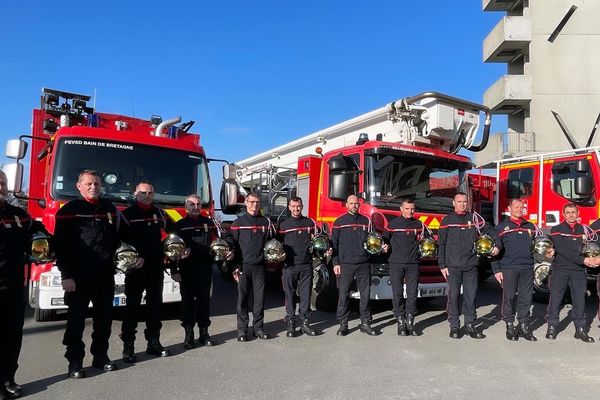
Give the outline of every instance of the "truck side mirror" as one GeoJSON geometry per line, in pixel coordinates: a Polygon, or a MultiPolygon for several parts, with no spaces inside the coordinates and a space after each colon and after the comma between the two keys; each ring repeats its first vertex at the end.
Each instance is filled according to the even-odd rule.
{"type": "Polygon", "coordinates": [[[592,194],[592,186],[593,184],[591,176],[578,176],[575,181],[575,193],[579,196],[586,198],[590,198],[592,194]]]}
{"type": "Polygon", "coordinates": [[[10,163],[5,165],[2,169],[6,175],[7,181],[7,187],[9,192],[17,193],[21,192],[22,188],[23,174],[23,165],[19,163],[10,163]]]}
{"type": "Polygon", "coordinates": [[[236,176],[236,169],[234,164],[226,164],[223,168],[223,181],[221,187],[220,195],[221,209],[224,214],[235,214],[238,209],[238,199],[240,195],[239,187],[235,178],[236,176]]]}
{"type": "Polygon", "coordinates": [[[353,174],[351,174],[346,171],[330,171],[329,178],[329,190],[328,197],[334,200],[346,200],[349,195],[353,193],[350,188],[351,188],[351,179],[350,179],[353,174]]]}
{"type": "Polygon", "coordinates": [[[588,159],[584,158],[585,159],[580,159],[576,161],[575,168],[577,172],[582,173],[588,173],[590,170],[590,164],[588,159]]]}
{"type": "Polygon", "coordinates": [[[19,139],[7,140],[6,150],[5,153],[6,157],[18,160],[23,159],[27,151],[28,143],[23,140],[19,139]]]}

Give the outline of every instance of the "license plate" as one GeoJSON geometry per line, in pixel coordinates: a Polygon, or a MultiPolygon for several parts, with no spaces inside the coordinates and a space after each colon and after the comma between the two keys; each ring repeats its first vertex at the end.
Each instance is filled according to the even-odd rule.
{"type": "Polygon", "coordinates": [[[446,296],[447,292],[447,288],[445,287],[439,287],[435,288],[424,288],[419,290],[419,297],[429,297],[442,296],[446,296]]]}
{"type": "Polygon", "coordinates": [[[113,300],[113,305],[114,307],[127,305],[126,304],[126,297],[115,296],[113,300]]]}

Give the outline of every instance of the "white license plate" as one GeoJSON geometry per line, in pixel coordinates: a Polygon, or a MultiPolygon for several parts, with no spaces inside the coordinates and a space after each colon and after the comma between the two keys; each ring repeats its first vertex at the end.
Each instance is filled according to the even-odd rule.
{"type": "Polygon", "coordinates": [[[127,305],[126,304],[126,297],[115,296],[113,300],[113,305],[114,307],[127,305]]]}
{"type": "Polygon", "coordinates": [[[447,292],[447,287],[438,287],[436,288],[424,288],[419,290],[419,297],[429,297],[442,296],[446,296],[447,292]]]}

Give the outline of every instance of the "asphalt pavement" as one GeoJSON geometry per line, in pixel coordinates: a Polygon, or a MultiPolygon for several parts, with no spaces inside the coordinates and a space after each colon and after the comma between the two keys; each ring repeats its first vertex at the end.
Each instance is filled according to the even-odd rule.
{"type": "MultiPolygon", "coordinates": [[[[314,312],[313,321],[322,334],[316,337],[301,336],[294,338],[285,337],[283,294],[278,290],[267,291],[265,327],[275,338],[265,341],[255,339],[245,343],[236,342],[235,283],[224,281],[216,272],[214,281],[211,333],[219,345],[184,351],[182,346],[183,332],[174,307],[165,307],[161,342],[174,353],[169,358],[154,358],[144,354],[143,322],[140,327],[137,340],[138,362],[129,366],[120,360],[122,345],[117,335],[120,330],[120,313],[116,311],[109,355],[119,362],[119,371],[104,373],[91,368],[91,355],[87,355],[84,364],[88,378],[79,380],[67,379],[62,338],[65,325],[64,319],[52,322],[36,323],[30,311],[25,322],[23,347],[17,379],[24,387],[27,397],[33,399],[376,399],[598,399],[597,387],[600,383],[599,343],[587,344],[573,339],[574,328],[567,314],[569,305],[561,313],[560,333],[556,341],[545,340],[545,304],[534,303],[532,325],[539,340],[533,344],[522,339],[512,343],[505,339],[499,308],[500,289],[492,278],[481,284],[478,301],[478,320],[488,338],[479,341],[468,337],[457,340],[448,338],[449,329],[445,313],[445,298],[439,298],[419,303],[420,312],[416,319],[417,327],[423,334],[418,337],[398,337],[389,301],[373,303],[373,326],[380,330],[380,336],[370,337],[358,331],[358,315],[354,312],[350,324],[351,334],[346,337],[336,337],[337,324],[333,313],[314,312]]],[[[592,336],[598,339],[600,332],[596,315],[598,299],[593,295],[588,298],[587,311],[592,336]]],[[[88,320],[85,335],[86,349],[89,348],[92,323],[88,320]]]]}

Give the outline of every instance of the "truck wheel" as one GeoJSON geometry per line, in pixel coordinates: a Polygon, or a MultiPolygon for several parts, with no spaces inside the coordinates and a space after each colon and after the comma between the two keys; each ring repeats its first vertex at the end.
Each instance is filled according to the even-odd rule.
{"type": "Polygon", "coordinates": [[[311,300],[311,308],[321,311],[330,312],[335,312],[337,308],[338,298],[338,290],[336,284],[336,279],[331,265],[320,264],[313,271],[313,286],[311,300]]]}
{"type": "Polygon", "coordinates": [[[54,320],[56,316],[56,314],[55,310],[49,309],[43,309],[35,308],[34,311],[34,317],[36,322],[45,322],[54,320]]]}

